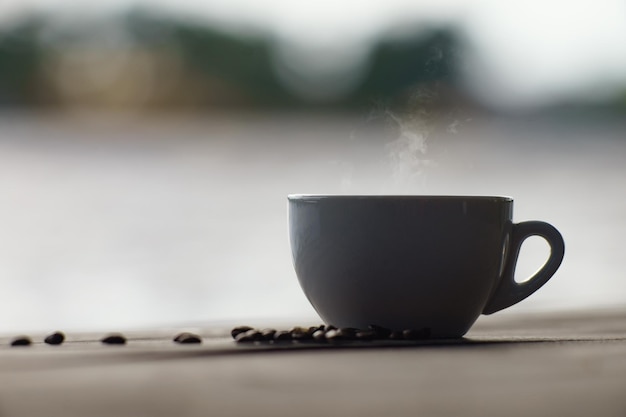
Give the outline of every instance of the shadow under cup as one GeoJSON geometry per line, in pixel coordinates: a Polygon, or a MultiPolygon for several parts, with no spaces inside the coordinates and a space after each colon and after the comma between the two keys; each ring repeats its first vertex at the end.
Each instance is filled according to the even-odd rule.
{"type": "Polygon", "coordinates": [[[294,265],[299,282],[306,296],[324,321],[338,327],[366,328],[372,324],[395,330],[411,329],[422,330],[434,337],[446,338],[463,336],[481,314],[490,314],[510,306],[527,297],[548,281],[558,268],[564,255],[564,243],[560,234],[552,225],[537,221],[512,224],[513,200],[507,197],[289,195],[290,240],[294,265]],[[514,272],[521,244],[528,236],[542,236],[550,245],[551,253],[547,262],[536,274],[522,284],[514,281],[514,272]]]}

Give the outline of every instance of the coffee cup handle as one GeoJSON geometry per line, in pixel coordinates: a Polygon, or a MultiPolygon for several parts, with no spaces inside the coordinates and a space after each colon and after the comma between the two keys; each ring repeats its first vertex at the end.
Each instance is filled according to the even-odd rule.
{"type": "Polygon", "coordinates": [[[531,295],[547,282],[559,268],[564,256],[564,241],[559,231],[550,224],[539,221],[527,221],[513,225],[510,240],[510,248],[501,282],[487,303],[482,313],[491,314],[514,305],[531,295]],[[544,266],[526,281],[519,283],[514,280],[514,273],[522,244],[529,236],[539,236],[545,239],[551,248],[550,255],[544,266]]]}

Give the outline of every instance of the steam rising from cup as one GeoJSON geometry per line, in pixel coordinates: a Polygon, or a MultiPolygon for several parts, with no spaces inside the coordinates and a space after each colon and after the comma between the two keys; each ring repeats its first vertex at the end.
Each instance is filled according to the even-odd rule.
{"type": "Polygon", "coordinates": [[[433,165],[433,161],[426,158],[427,150],[427,139],[429,134],[429,130],[425,121],[420,118],[412,119],[406,121],[395,115],[391,112],[387,111],[388,117],[397,125],[398,137],[385,145],[388,160],[391,166],[392,176],[392,186],[395,192],[407,192],[420,183],[424,170],[428,167],[433,165]]]}

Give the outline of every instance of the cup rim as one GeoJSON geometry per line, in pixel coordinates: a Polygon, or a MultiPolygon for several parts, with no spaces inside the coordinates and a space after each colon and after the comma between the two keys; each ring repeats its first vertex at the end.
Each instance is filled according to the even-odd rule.
{"type": "Polygon", "coordinates": [[[357,194],[353,195],[347,194],[289,194],[287,197],[289,201],[309,201],[332,200],[361,200],[365,199],[370,200],[420,200],[439,201],[452,200],[475,201],[509,202],[513,202],[513,198],[508,196],[463,195],[421,195],[399,194],[392,194],[388,195],[380,194],[357,194]]]}

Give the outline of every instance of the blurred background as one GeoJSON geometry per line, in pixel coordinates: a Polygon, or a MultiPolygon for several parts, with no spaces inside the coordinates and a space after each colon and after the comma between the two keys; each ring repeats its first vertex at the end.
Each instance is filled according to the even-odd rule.
{"type": "MultiPolygon", "coordinates": [[[[287,231],[287,193],[510,195],[515,198],[515,221],[535,219],[551,222],[563,233],[567,245],[564,263],[553,279],[534,296],[499,314],[534,311],[612,308],[626,305],[622,235],[626,228],[626,2],[620,1],[382,1],[295,2],[291,1],[98,0],[87,3],[74,0],[2,0],[0,10],[0,332],[64,329],[116,329],[178,325],[182,323],[255,322],[317,318],[300,290],[291,263],[287,231]]],[[[547,257],[547,245],[537,237],[524,243],[517,279],[529,277],[547,257]]]]}

